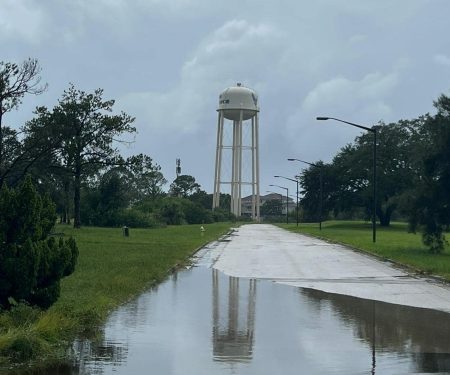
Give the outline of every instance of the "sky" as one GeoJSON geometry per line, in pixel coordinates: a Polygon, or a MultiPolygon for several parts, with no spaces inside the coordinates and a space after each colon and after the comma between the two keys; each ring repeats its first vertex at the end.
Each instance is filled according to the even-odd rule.
{"type": "MultiPolygon", "coordinates": [[[[223,90],[239,82],[257,92],[259,99],[261,193],[271,190],[284,192],[268,184],[282,185],[294,191],[296,183],[272,177],[279,174],[293,179],[306,165],[287,161],[287,158],[329,162],[340,149],[361,133],[359,129],[332,121],[318,122],[316,116],[335,117],[367,126],[411,118],[433,111],[433,101],[442,93],[450,96],[450,0],[230,0],[226,1],[198,0],[0,0],[0,60],[20,63],[29,57],[38,59],[42,68],[41,79],[49,84],[48,90],[40,96],[27,96],[18,110],[7,114],[3,121],[16,129],[32,118],[34,107],[44,105],[52,109],[71,82],[84,92],[104,88],[104,99],[116,99],[114,109],[134,116],[137,133],[131,146],[122,148],[123,155],[145,153],[161,166],[163,174],[170,183],[175,177],[175,159],[181,158],[182,173],[194,176],[204,190],[213,192],[218,98],[223,90]]],[[[224,174],[231,168],[231,159],[224,156],[224,174]]],[[[244,180],[248,178],[249,166],[244,164],[244,180]]]]}

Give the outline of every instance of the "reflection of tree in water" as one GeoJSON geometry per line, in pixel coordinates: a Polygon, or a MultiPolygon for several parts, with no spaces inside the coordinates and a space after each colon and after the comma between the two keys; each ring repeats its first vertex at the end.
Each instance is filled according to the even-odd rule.
{"type": "Polygon", "coordinates": [[[332,309],[346,325],[353,328],[356,336],[367,342],[371,348],[374,343],[377,350],[386,351],[393,351],[401,353],[412,353],[418,371],[450,371],[450,314],[429,309],[422,309],[357,298],[343,295],[331,294],[316,290],[299,288],[300,293],[312,301],[317,309],[321,309],[324,302],[331,305],[332,309]]]}
{"type": "MultiPolygon", "coordinates": [[[[217,270],[212,270],[213,296],[213,354],[215,360],[231,362],[241,362],[251,360],[252,356],[254,336],[255,311],[256,295],[256,280],[243,280],[233,277],[228,277],[228,298],[223,301],[220,297],[220,291],[227,290],[224,288],[220,289],[219,274],[217,270]],[[241,295],[239,291],[247,291],[247,295],[241,295]]],[[[227,277],[221,277],[223,280],[227,277]]]]}
{"type": "Polygon", "coordinates": [[[123,343],[108,342],[103,338],[95,342],[90,340],[76,340],[73,345],[73,349],[76,354],[76,359],[75,361],[82,374],[103,374],[103,368],[102,363],[107,362],[119,365],[122,362],[126,361],[128,354],[128,347],[123,343]]]}

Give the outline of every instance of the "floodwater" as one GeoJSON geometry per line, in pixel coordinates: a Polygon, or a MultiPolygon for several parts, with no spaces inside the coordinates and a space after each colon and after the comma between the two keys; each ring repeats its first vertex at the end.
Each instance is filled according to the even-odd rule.
{"type": "Polygon", "coordinates": [[[70,364],[38,371],[28,371],[24,374],[128,374],[181,374],[185,375],[244,374],[379,374],[450,373],[450,314],[426,309],[419,309],[283,285],[268,281],[243,279],[226,276],[201,261],[197,266],[177,272],[161,284],[115,311],[104,326],[102,337],[97,342],[78,340],[73,345],[75,360],[70,364]]]}

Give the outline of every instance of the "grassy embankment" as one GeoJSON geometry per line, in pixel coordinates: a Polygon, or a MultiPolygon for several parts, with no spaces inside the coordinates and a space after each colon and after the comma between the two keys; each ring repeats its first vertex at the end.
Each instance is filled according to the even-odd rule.
{"type": "Polygon", "coordinates": [[[201,234],[199,225],[172,226],[158,229],[130,229],[130,238],[123,237],[121,229],[99,228],[84,228],[77,230],[59,225],[56,230],[76,239],[80,252],[76,269],[74,273],[62,281],[60,298],[48,311],[40,312],[23,305],[16,312],[0,314],[0,364],[7,365],[11,360],[21,362],[31,359],[38,359],[64,357],[68,345],[75,336],[84,332],[95,332],[95,328],[105,320],[110,311],[150,286],[163,280],[171,268],[186,262],[196,249],[226,233],[232,225],[228,223],[204,225],[206,232],[201,234]]]}
{"type": "Polygon", "coordinates": [[[450,281],[450,253],[448,245],[444,252],[440,254],[430,254],[427,249],[422,243],[421,233],[414,234],[407,232],[407,224],[403,223],[392,223],[390,227],[385,228],[377,226],[377,240],[375,244],[372,241],[372,230],[371,223],[351,221],[330,221],[322,224],[322,231],[319,230],[317,223],[311,224],[307,224],[301,223],[298,228],[293,224],[280,224],[279,226],[295,232],[300,232],[336,242],[350,245],[350,246],[408,266],[423,273],[431,274],[441,276],[450,281]]]}

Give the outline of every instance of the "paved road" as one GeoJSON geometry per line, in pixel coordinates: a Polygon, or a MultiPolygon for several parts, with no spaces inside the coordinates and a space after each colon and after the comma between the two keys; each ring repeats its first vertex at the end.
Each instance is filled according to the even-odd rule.
{"type": "Polygon", "coordinates": [[[345,247],[287,231],[268,224],[251,224],[242,226],[224,241],[215,246],[211,255],[214,259],[213,267],[231,276],[250,278],[267,279],[294,286],[321,290],[326,292],[349,295],[357,297],[416,307],[427,308],[450,312],[450,287],[428,279],[414,277],[386,262],[380,261],[345,247]]]}

